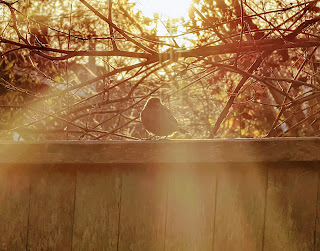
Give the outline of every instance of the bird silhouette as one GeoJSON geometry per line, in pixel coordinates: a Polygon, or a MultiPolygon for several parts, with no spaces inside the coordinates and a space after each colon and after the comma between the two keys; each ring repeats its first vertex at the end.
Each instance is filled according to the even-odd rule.
{"type": "Polygon", "coordinates": [[[187,131],[179,127],[178,123],[174,116],[168,108],[162,104],[160,98],[153,97],[148,99],[141,113],[140,117],[143,124],[146,130],[156,135],[161,136],[167,136],[172,134],[177,131],[184,133],[188,132],[187,131]]]}

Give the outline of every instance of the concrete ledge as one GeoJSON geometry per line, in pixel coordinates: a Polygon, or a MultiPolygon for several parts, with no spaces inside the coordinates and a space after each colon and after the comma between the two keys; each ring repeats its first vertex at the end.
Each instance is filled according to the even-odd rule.
{"type": "Polygon", "coordinates": [[[226,162],[276,162],[299,161],[320,161],[320,138],[269,138],[267,139],[230,139],[202,140],[169,140],[147,141],[116,141],[102,142],[60,141],[33,143],[0,143],[0,163],[42,164],[57,163],[71,164],[74,163],[95,163],[99,164],[118,163],[203,163],[226,162]]]}

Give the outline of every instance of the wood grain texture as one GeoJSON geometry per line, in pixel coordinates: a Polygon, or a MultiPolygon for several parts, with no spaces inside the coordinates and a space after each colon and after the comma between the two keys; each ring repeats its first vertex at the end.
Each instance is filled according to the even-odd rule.
{"type": "Polygon", "coordinates": [[[74,207],[75,181],[75,170],[70,168],[66,168],[63,166],[53,166],[43,165],[33,172],[30,194],[30,208],[29,219],[28,242],[28,250],[71,250],[72,240],[73,217],[74,207]]]}
{"type": "Polygon", "coordinates": [[[264,250],[277,251],[287,250],[293,251],[314,250],[314,240],[316,213],[318,178],[318,172],[316,169],[305,167],[305,163],[296,163],[295,166],[281,165],[269,169],[269,176],[267,198],[264,250]]]}
{"type": "Polygon", "coordinates": [[[134,163],[148,164],[157,163],[205,163],[228,162],[232,163],[243,162],[262,162],[297,161],[320,161],[320,138],[270,138],[268,139],[238,139],[190,140],[172,140],[122,141],[100,142],[66,141],[45,143],[0,143],[0,163],[10,163],[51,164],[55,163],[72,164],[134,163]]]}
{"type": "Polygon", "coordinates": [[[319,139],[284,139],[278,140],[235,140],[131,142],[73,143],[18,144],[6,145],[4,152],[0,143],[0,250],[138,250],[184,251],[193,250],[282,250],[320,250],[320,220],[319,139]],[[12,155],[13,151],[17,152],[16,158],[12,155]],[[60,164],[65,161],[72,164],[60,164]],[[11,156],[5,160],[6,154],[11,156]]]}
{"type": "Polygon", "coordinates": [[[249,164],[239,163],[235,166],[228,166],[219,169],[218,179],[216,207],[216,213],[215,218],[216,220],[214,238],[214,250],[248,250],[252,251],[257,250],[262,250],[264,223],[265,197],[267,181],[266,172],[265,168],[256,166],[256,164],[249,164]]]}
{"type": "Polygon", "coordinates": [[[129,168],[123,171],[122,172],[122,184],[121,205],[119,237],[119,250],[128,251],[126,250],[134,251],[147,250],[164,251],[165,229],[166,203],[167,197],[167,184],[162,172],[161,172],[156,168],[136,167],[134,168],[129,168]]]}
{"type": "Polygon", "coordinates": [[[120,173],[118,169],[112,168],[105,168],[102,166],[85,166],[78,169],[77,175],[76,196],[74,222],[73,245],[73,250],[104,250],[111,251],[117,249],[118,233],[118,224],[120,201],[120,173]]]}
{"type": "Polygon", "coordinates": [[[168,184],[168,204],[166,226],[166,235],[165,250],[179,251],[200,250],[212,250],[214,222],[215,196],[216,181],[215,170],[213,167],[194,166],[189,164],[178,167],[172,167],[168,174],[169,179],[168,184]]]}
{"type": "Polygon", "coordinates": [[[29,173],[26,167],[2,165],[0,168],[0,250],[25,250],[27,241],[27,230],[29,207],[29,188],[30,184],[29,179],[29,173]]]}
{"type": "Polygon", "coordinates": [[[315,227],[315,239],[314,237],[315,242],[315,246],[314,250],[320,250],[320,170],[319,172],[320,167],[320,163],[314,163],[313,165],[309,165],[316,170],[317,170],[318,179],[317,196],[316,214],[315,227]]]}

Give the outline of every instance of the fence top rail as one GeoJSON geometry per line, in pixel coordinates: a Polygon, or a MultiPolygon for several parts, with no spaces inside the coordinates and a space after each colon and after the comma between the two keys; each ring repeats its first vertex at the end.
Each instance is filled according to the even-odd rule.
{"type": "Polygon", "coordinates": [[[320,161],[320,138],[269,138],[265,139],[224,139],[202,140],[155,140],[127,141],[88,141],[84,142],[78,141],[55,141],[31,143],[27,142],[16,143],[0,142],[0,163],[13,164],[53,164],[57,163],[72,164],[88,163],[97,164],[124,163],[144,163],[148,164],[153,163],[200,163],[229,162],[279,162],[302,161],[310,161],[315,162],[320,161]]]}

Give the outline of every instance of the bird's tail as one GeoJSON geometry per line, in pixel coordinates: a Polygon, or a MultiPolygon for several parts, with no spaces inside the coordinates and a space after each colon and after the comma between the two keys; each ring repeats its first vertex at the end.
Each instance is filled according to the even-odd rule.
{"type": "Polygon", "coordinates": [[[188,131],[180,127],[179,126],[178,131],[184,134],[189,133],[188,131]]]}

